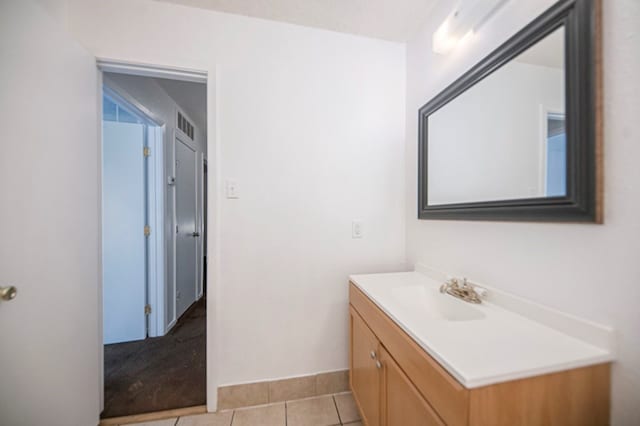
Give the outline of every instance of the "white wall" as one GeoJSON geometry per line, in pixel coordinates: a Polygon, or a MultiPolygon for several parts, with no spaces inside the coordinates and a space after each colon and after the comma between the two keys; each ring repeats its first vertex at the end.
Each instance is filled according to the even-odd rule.
{"type": "Polygon", "coordinates": [[[564,70],[513,61],[482,80],[471,89],[460,95],[430,116],[428,126],[429,150],[428,157],[429,205],[525,198],[545,195],[544,176],[546,169],[541,162],[547,136],[542,125],[543,114],[548,110],[555,112],[564,112],[564,70]]]}
{"type": "Polygon", "coordinates": [[[636,123],[640,106],[640,3],[635,0],[604,1],[604,77],[605,225],[436,221],[417,220],[416,184],[417,109],[550,5],[552,0],[508,1],[503,8],[481,28],[474,38],[448,56],[438,56],[431,52],[431,34],[447,14],[446,2],[441,2],[419,36],[407,45],[407,94],[406,185],[407,255],[409,264],[422,262],[445,272],[464,276],[589,319],[615,327],[618,332],[619,347],[618,360],[613,367],[613,425],[631,425],[640,423],[640,264],[639,186],[640,128],[636,123]]]}
{"type": "MultiPolygon", "coordinates": [[[[164,122],[165,128],[163,143],[164,150],[163,154],[165,169],[162,181],[158,184],[160,188],[164,188],[164,220],[165,224],[164,231],[165,235],[164,244],[165,251],[163,280],[165,290],[164,305],[161,310],[150,301],[153,308],[162,315],[162,321],[157,330],[153,328],[149,330],[151,336],[162,335],[176,322],[176,317],[174,283],[174,250],[175,228],[173,198],[174,186],[166,185],[167,177],[173,174],[175,134],[178,107],[184,112],[184,107],[176,103],[154,78],[114,73],[104,73],[104,83],[119,93],[125,93],[136,100],[164,122]]],[[[193,144],[198,155],[207,155],[205,124],[188,115],[187,117],[195,127],[193,144]]],[[[201,164],[197,171],[198,176],[202,176],[203,171],[201,164]]],[[[202,206],[202,200],[198,196],[198,206],[202,206]]],[[[203,83],[201,89],[206,91],[206,87],[203,83]]]]}
{"type": "Polygon", "coordinates": [[[209,104],[209,163],[214,194],[221,194],[221,177],[238,180],[240,199],[210,200],[211,212],[217,216],[217,229],[210,227],[210,269],[217,284],[209,294],[210,337],[216,337],[214,352],[219,361],[207,368],[217,368],[219,385],[277,378],[348,368],[347,274],[404,269],[404,118],[405,49],[404,45],[158,2],[116,0],[107,2],[73,1],[69,4],[69,24],[75,36],[96,56],[206,70],[217,80],[215,104],[209,99],[209,104]],[[364,239],[351,239],[351,219],[364,220],[364,239]]]}

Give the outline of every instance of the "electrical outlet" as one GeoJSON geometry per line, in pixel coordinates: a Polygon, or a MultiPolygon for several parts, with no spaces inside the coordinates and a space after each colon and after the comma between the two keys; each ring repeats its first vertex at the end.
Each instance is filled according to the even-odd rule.
{"type": "Polygon", "coordinates": [[[226,182],[226,198],[231,199],[235,199],[239,198],[238,189],[238,185],[236,181],[232,179],[227,179],[226,182]]]}
{"type": "Polygon", "coordinates": [[[359,239],[363,237],[363,225],[361,220],[353,220],[352,223],[352,238],[355,239],[359,239]]]}

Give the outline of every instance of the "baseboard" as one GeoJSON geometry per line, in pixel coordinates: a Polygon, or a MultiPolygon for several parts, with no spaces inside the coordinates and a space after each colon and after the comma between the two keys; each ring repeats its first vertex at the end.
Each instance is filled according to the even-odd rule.
{"type": "Polygon", "coordinates": [[[218,387],[218,409],[221,410],[260,405],[277,402],[343,392],[350,390],[349,379],[349,370],[341,370],[337,371],[275,380],[218,387]]]}

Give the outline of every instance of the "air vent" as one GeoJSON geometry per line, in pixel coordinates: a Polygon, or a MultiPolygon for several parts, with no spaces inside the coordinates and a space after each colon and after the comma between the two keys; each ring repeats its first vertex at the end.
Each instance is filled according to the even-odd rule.
{"type": "Polygon", "coordinates": [[[191,139],[193,140],[194,138],[194,126],[183,116],[181,112],[178,112],[178,128],[184,133],[191,139]]]}

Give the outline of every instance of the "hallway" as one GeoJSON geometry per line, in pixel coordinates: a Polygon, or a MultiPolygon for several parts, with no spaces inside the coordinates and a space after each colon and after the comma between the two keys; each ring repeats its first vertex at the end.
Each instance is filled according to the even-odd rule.
{"type": "Polygon", "coordinates": [[[108,345],[104,346],[105,372],[105,405],[102,418],[121,416],[206,404],[206,297],[202,298],[189,308],[171,331],[166,336],[131,342],[108,345]]]}

